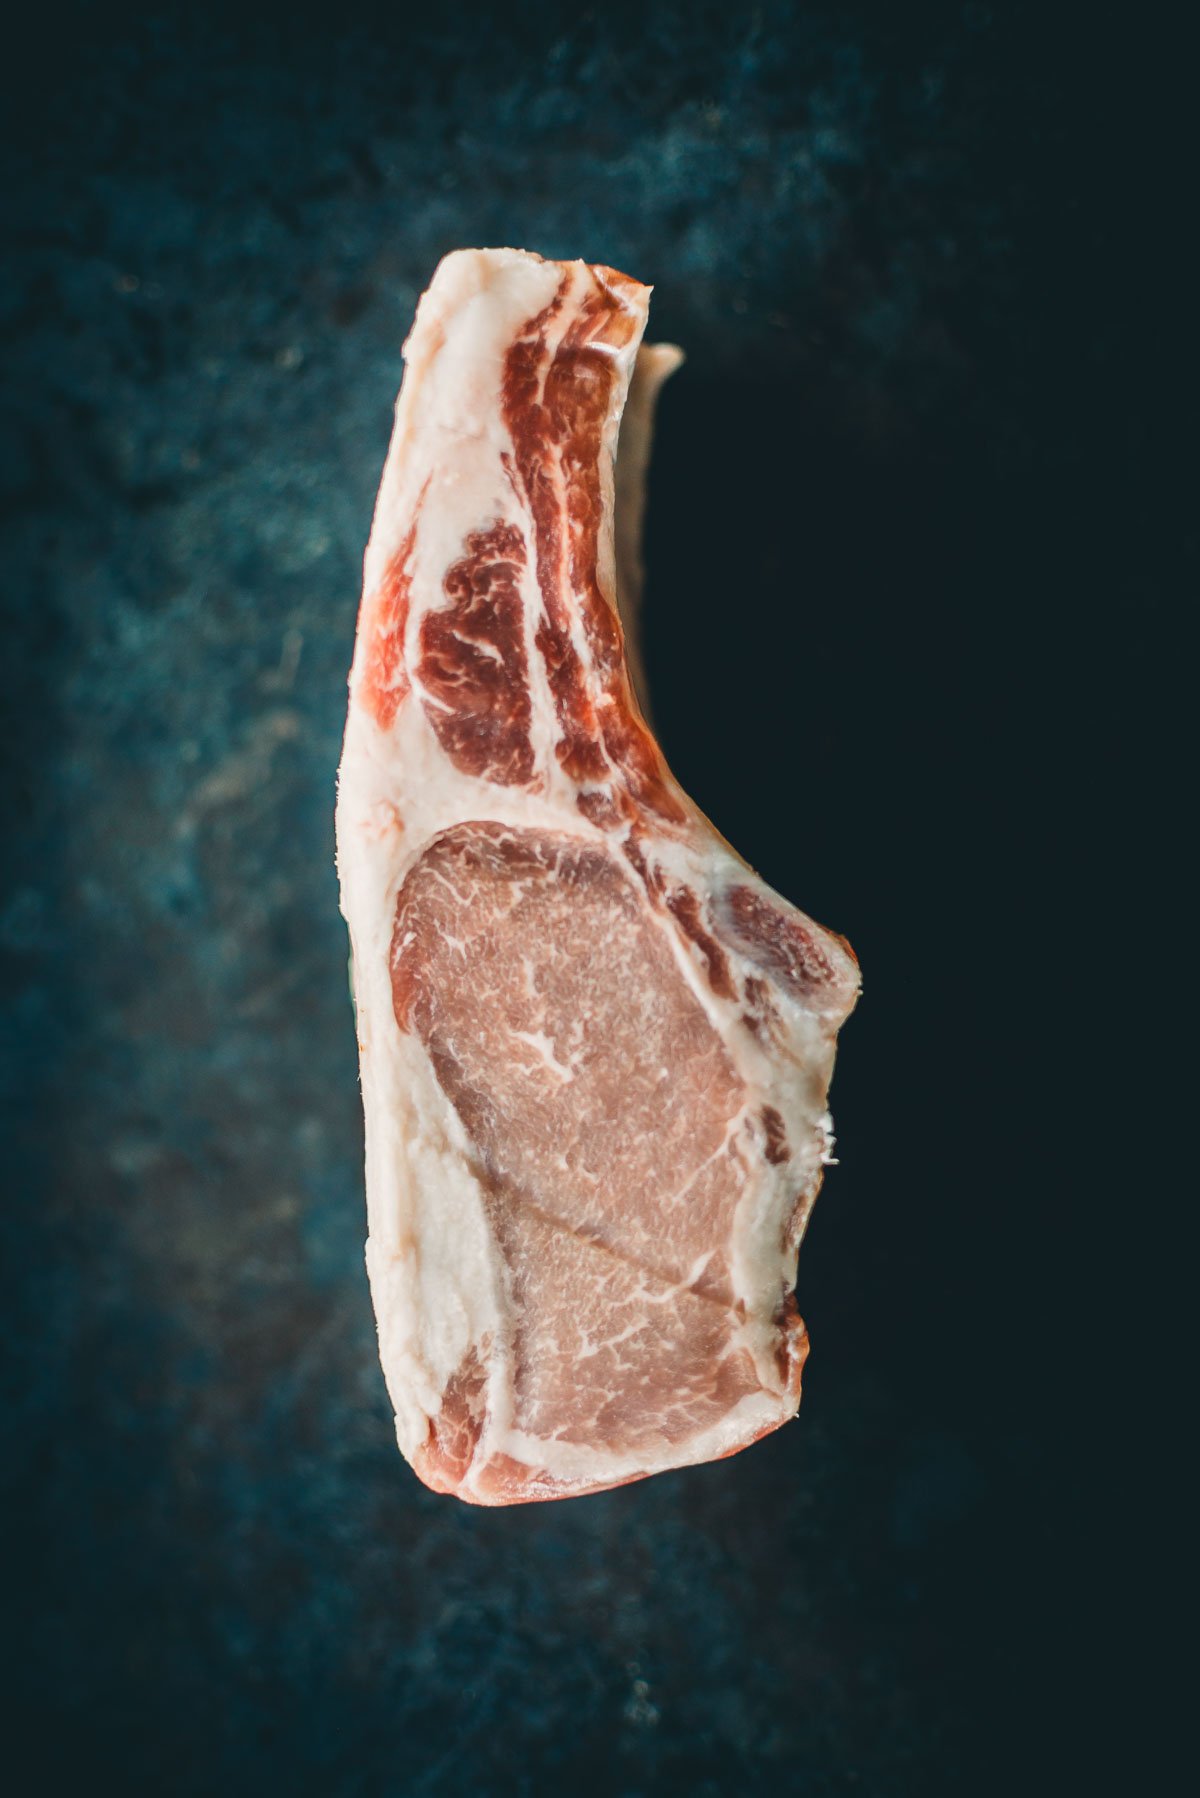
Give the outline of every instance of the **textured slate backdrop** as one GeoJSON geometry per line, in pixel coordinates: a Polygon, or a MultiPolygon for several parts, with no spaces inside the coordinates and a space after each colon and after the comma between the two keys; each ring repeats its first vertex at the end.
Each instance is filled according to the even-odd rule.
{"type": "Polygon", "coordinates": [[[1059,924],[1051,862],[1078,829],[1084,759],[1054,701],[1066,670],[1086,680],[1089,620],[1135,606],[1141,440],[1118,357],[1124,301],[1104,223],[1129,198],[1101,157],[1094,70],[1045,8],[764,4],[527,14],[506,27],[477,5],[417,19],[347,7],[336,22],[254,9],[135,21],[99,6],[39,13],[7,65],[3,457],[6,719],[18,759],[5,785],[8,1159],[5,1339],[15,1365],[6,1474],[18,1561],[8,1694],[36,1744],[38,1788],[170,1792],[730,1794],[766,1780],[806,1794],[983,1791],[1015,1764],[1028,1791],[1056,1790],[1055,1730],[1079,1696],[1082,1619],[1064,1582],[1056,1431],[1071,1398],[1055,1289],[1070,1226],[1046,1055],[1024,1037],[1030,971],[1059,924]],[[509,243],[608,261],[656,283],[653,329],[690,352],[664,402],[650,524],[649,670],[667,753],[702,805],[777,886],[855,942],[867,976],[834,1087],[842,1152],[802,1252],[799,1294],[815,1342],[800,1422],[736,1461],[563,1506],[483,1515],[425,1493],[394,1452],[362,1265],[361,1127],[330,821],[361,555],[413,305],[439,254],[458,243],[509,243]]]}

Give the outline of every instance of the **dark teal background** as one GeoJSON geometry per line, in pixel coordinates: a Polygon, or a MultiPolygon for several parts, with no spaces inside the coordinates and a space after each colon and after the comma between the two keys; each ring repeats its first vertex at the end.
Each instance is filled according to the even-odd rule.
{"type": "Polygon", "coordinates": [[[902,1794],[1088,1790],[1087,1757],[1110,1752],[1090,1677],[1109,1594],[1064,1447],[1101,1386],[1114,1409],[1123,1390],[1090,1246],[1115,1215],[1075,1160],[1069,992],[1082,906],[1069,887],[1098,799],[1092,700],[1103,650],[1120,645],[1121,679],[1102,702],[1142,729],[1143,627],[1163,591],[1147,546],[1151,430],[1129,359],[1136,191],[1119,53],[1047,6],[761,5],[526,8],[208,9],[202,17],[41,8],[6,48],[2,290],[5,811],[6,1286],[9,1736],[28,1791],[208,1794],[902,1794]],[[667,755],[714,821],[783,893],[852,939],[866,974],[833,1089],[841,1149],[800,1258],[799,1299],[814,1341],[800,1421],[738,1459],[570,1504],[483,1514],[426,1493],[395,1452],[364,1275],[360,1110],[332,841],[334,783],[364,544],[414,302],[444,250],[499,243],[609,262],[655,285],[652,331],[690,356],[664,397],[649,524],[648,670],[667,755]]]}

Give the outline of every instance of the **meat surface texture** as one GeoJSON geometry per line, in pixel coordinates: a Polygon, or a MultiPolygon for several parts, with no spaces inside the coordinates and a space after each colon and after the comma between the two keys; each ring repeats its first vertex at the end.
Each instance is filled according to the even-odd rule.
{"type": "Polygon", "coordinates": [[[428,1486],[486,1505],[582,1494],[739,1450],[795,1415],[808,1339],[793,1300],[797,1249],[833,1143],[826,1105],[837,1031],[858,996],[858,968],[846,945],[773,893],[736,855],[674,780],[648,728],[633,629],[641,581],[639,530],[655,393],[679,352],[641,345],[650,290],[609,268],[503,250],[455,252],[442,262],[418,310],[367,554],[338,799],[338,868],[351,939],[365,1114],[370,1274],[384,1368],[402,1451],[428,1486]]]}

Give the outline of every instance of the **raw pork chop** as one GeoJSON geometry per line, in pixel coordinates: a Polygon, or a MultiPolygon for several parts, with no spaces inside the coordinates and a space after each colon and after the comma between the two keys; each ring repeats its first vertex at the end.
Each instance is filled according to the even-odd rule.
{"type": "Polygon", "coordinates": [[[795,1414],[808,1339],[792,1298],[798,1245],[832,1142],[826,1104],[837,1030],[857,998],[858,969],[846,946],[777,896],[740,860],[673,780],[635,698],[615,587],[628,621],[641,580],[637,531],[655,390],[679,354],[640,347],[650,290],[611,269],[505,250],[452,253],[441,264],[418,309],[366,561],[338,803],[339,869],[352,946],[366,1124],[369,1266],[384,1368],[402,1450],[427,1485],[479,1504],[503,1504],[584,1493],[739,1450],[795,1414]],[[624,474],[614,482],[614,449],[632,377],[624,474]]]}

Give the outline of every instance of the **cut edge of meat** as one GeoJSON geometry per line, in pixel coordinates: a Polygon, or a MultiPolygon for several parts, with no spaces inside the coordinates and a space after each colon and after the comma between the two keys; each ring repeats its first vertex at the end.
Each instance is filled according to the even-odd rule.
{"type": "Polygon", "coordinates": [[[617,601],[631,683],[642,716],[649,722],[652,717],[643,657],[640,613],[645,577],[643,540],[648,476],[656,413],[662,387],[686,360],[683,351],[670,343],[643,343],[639,349],[622,417],[615,459],[615,548],[617,601]]]}

